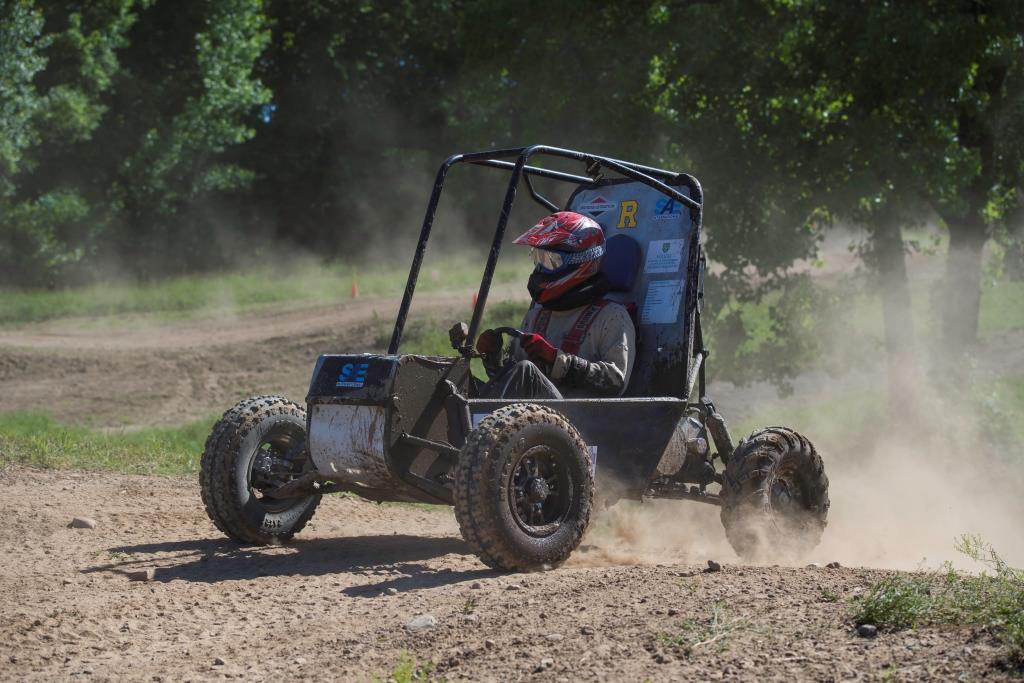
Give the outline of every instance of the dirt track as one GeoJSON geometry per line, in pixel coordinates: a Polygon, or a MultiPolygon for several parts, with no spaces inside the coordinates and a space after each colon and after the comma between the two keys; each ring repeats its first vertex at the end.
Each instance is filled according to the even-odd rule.
{"type": "MultiPolygon", "coordinates": [[[[233,676],[255,681],[284,678],[385,679],[406,652],[444,679],[537,680],[874,679],[893,673],[900,679],[1005,678],[990,635],[965,631],[916,631],[861,639],[853,633],[846,602],[884,572],[876,570],[737,566],[713,509],[687,503],[617,507],[598,521],[569,565],[553,572],[521,576],[495,575],[468,554],[448,509],[384,506],[331,496],[293,546],[246,550],[224,542],[202,512],[195,481],[8,468],[0,476],[8,520],[0,532],[0,637],[11,644],[0,666],[0,679],[203,679],[233,676]],[[438,620],[433,631],[411,636],[403,628],[413,617],[429,613],[438,620]],[[154,582],[129,582],[124,571],[156,567],[154,582]],[[66,528],[75,514],[97,519],[96,530],[66,528]],[[703,573],[708,558],[725,564],[722,573],[703,573]]],[[[40,408],[62,420],[103,426],[176,423],[217,413],[248,394],[272,392],[302,399],[315,355],[328,351],[364,351],[379,347],[398,301],[366,299],[337,306],[293,310],[269,308],[250,315],[174,323],[116,320],[113,327],[67,320],[0,331],[0,411],[40,408]]],[[[925,487],[929,500],[908,500],[900,483],[921,475],[920,467],[904,457],[881,462],[893,490],[879,489],[884,505],[864,506],[865,481],[880,482],[872,471],[859,471],[859,477],[841,475],[842,457],[828,461],[833,480],[833,518],[821,550],[807,561],[911,567],[936,548],[948,549],[966,517],[939,479],[925,487]]],[[[713,396],[733,415],[757,402],[770,389],[714,387],[713,396]]],[[[986,508],[993,481],[985,478],[986,496],[970,506],[976,520],[1013,520],[1020,505],[986,508]]],[[[467,295],[436,297],[424,311],[445,324],[467,306],[467,295]]],[[[1014,526],[1001,547],[1018,550],[1014,526]]]]}
{"type": "Polygon", "coordinates": [[[719,574],[700,571],[706,558],[672,547],[636,553],[622,566],[625,539],[606,524],[585,540],[587,548],[557,572],[505,576],[487,570],[467,552],[448,509],[382,505],[329,497],[298,541],[283,548],[243,549],[222,541],[204,516],[193,481],[131,476],[41,472],[12,468],[0,474],[8,517],[0,537],[0,636],[8,645],[0,673],[7,680],[195,680],[235,677],[251,680],[308,679],[385,680],[406,652],[422,664],[433,663],[433,675],[452,680],[704,680],[876,679],[890,672],[902,680],[1006,677],[998,668],[999,653],[985,633],[922,630],[862,639],[854,634],[843,603],[883,573],[877,570],[809,568],[744,568],[727,563],[719,574]],[[422,613],[436,617],[435,629],[410,635],[403,627],[422,613]],[[152,582],[130,582],[123,572],[150,567],[157,569],[152,582]],[[74,514],[95,518],[96,529],[66,528],[74,514]],[[710,624],[719,606],[719,627],[710,624]]]}
{"type": "MultiPolygon", "coordinates": [[[[321,353],[384,350],[399,303],[397,299],[366,298],[335,305],[297,308],[274,306],[241,316],[229,314],[176,322],[156,321],[146,317],[91,320],[67,319],[0,330],[0,412],[35,409],[48,412],[59,420],[101,426],[175,424],[219,413],[243,397],[260,393],[278,393],[299,399],[304,396],[315,359],[321,353]]],[[[466,317],[471,294],[461,293],[429,297],[414,307],[413,316],[442,315],[443,320],[466,317]]]]}

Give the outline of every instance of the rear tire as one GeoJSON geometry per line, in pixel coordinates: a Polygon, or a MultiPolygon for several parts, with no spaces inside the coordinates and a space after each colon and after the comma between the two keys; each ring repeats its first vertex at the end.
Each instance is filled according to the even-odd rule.
{"type": "Polygon", "coordinates": [[[579,433],[564,416],[546,407],[528,404],[513,404],[499,409],[485,418],[469,436],[463,448],[455,475],[455,513],[464,539],[484,563],[496,569],[526,571],[556,566],[565,561],[579,544],[590,518],[594,487],[589,452],[579,433]]]}
{"type": "Polygon", "coordinates": [[[772,427],[755,432],[737,446],[726,467],[723,490],[724,496],[721,518],[729,542],[740,557],[749,561],[763,561],[780,557],[800,558],[817,546],[826,525],[829,506],[828,481],[821,458],[810,441],[795,431],[779,427],[772,427]]]}
{"type": "Polygon", "coordinates": [[[319,494],[295,498],[275,499],[262,495],[262,490],[269,490],[313,468],[306,450],[306,418],[304,409],[290,400],[274,396],[261,396],[243,400],[225,413],[215,425],[207,440],[201,462],[200,475],[201,496],[206,512],[215,525],[230,538],[242,543],[269,544],[285,542],[303,528],[313,515],[320,500],[319,494]]]}

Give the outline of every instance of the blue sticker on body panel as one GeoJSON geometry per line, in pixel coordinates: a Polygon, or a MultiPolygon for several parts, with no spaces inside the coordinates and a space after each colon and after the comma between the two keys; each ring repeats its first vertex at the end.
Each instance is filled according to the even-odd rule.
{"type": "Polygon", "coordinates": [[[662,197],[655,202],[655,211],[652,220],[670,220],[682,217],[682,203],[668,197],[662,197]]]}
{"type": "Polygon", "coordinates": [[[354,363],[348,362],[341,367],[335,387],[359,388],[363,387],[365,383],[367,371],[369,367],[369,363],[354,363]]]}

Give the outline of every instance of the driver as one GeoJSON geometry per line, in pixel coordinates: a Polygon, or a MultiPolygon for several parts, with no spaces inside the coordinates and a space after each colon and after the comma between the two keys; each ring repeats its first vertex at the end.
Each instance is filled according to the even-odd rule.
{"type": "MultiPolygon", "coordinates": [[[[520,327],[526,333],[513,341],[510,348],[513,361],[482,388],[481,395],[491,398],[575,398],[620,396],[626,389],[635,357],[635,334],[633,322],[624,306],[603,298],[609,287],[606,277],[600,270],[605,240],[602,228],[592,219],[579,213],[564,211],[547,216],[513,242],[530,246],[535,267],[527,286],[534,302],[520,327]]],[[[500,351],[500,336],[493,330],[485,330],[476,342],[480,352],[500,351]]]]}

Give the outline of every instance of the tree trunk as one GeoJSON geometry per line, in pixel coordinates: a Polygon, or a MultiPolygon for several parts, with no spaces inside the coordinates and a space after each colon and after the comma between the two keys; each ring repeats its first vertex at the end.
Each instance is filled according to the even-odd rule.
{"type": "Polygon", "coordinates": [[[987,238],[985,227],[980,218],[972,215],[955,222],[947,220],[950,235],[944,296],[942,302],[942,326],[943,346],[949,352],[960,353],[976,343],[981,291],[982,251],[987,238]]]}
{"type": "Polygon", "coordinates": [[[883,308],[884,336],[888,374],[889,403],[890,411],[898,411],[902,416],[912,418],[917,415],[919,369],[911,308],[911,299],[900,222],[896,217],[883,217],[875,224],[873,234],[876,266],[878,270],[883,308]]]}

